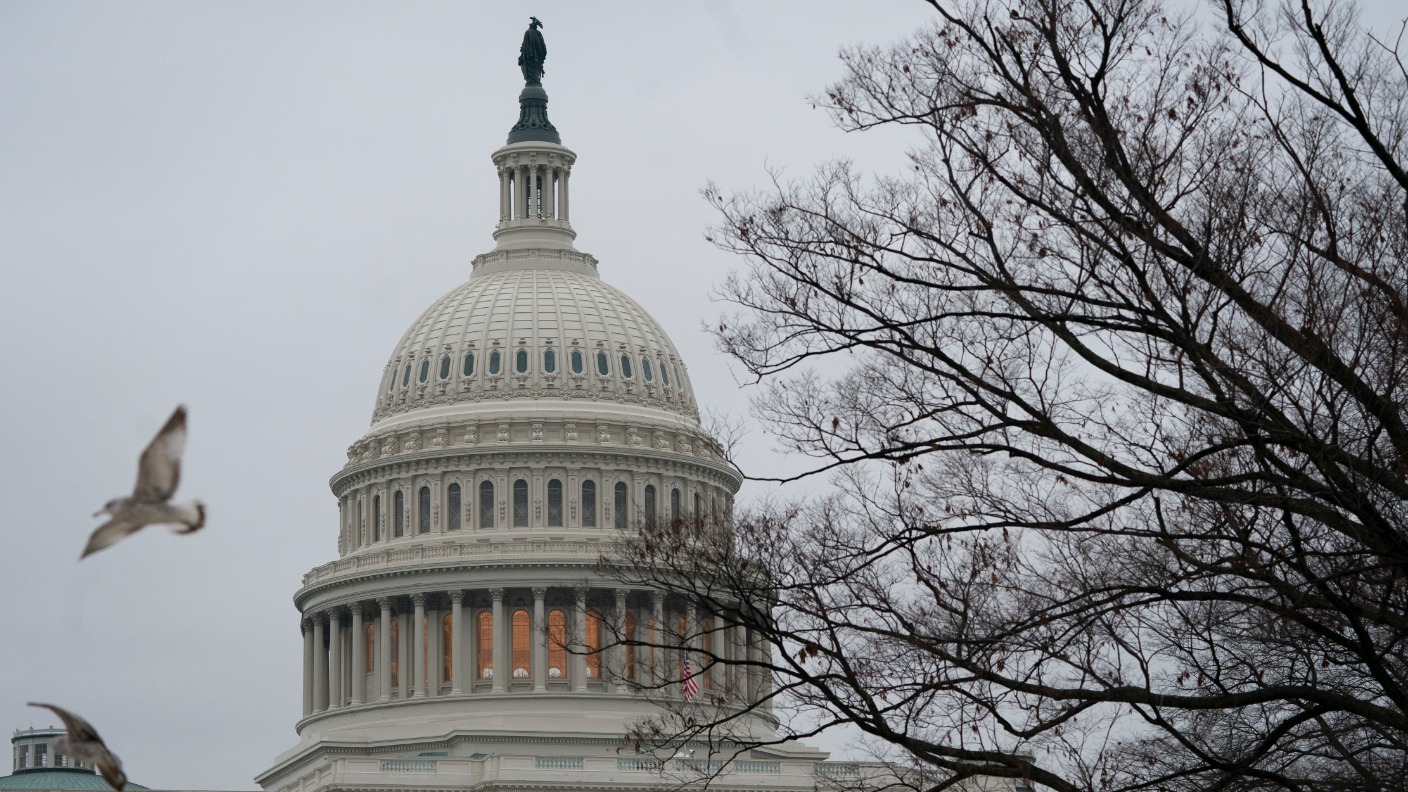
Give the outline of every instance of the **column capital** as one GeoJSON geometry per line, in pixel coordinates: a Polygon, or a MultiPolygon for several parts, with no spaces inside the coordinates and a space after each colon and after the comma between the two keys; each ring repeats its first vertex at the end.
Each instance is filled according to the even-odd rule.
{"type": "Polygon", "coordinates": [[[325,625],[328,620],[328,615],[326,611],[318,611],[313,613],[311,617],[314,623],[314,626],[325,625]]]}
{"type": "Polygon", "coordinates": [[[350,608],[345,605],[340,604],[330,606],[325,610],[330,619],[337,618],[350,612],[350,608]]]}
{"type": "Polygon", "coordinates": [[[391,606],[391,599],[388,597],[376,597],[376,602],[382,610],[389,610],[391,606]]]}
{"type": "Polygon", "coordinates": [[[459,589],[447,591],[447,595],[450,599],[452,603],[462,603],[465,597],[465,592],[459,589]]]}
{"type": "Polygon", "coordinates": [[[654,590],[651,593],[652,602],[656,605],[662,605],[665,599],[666,595],[664,591],[654,590]]]}
{"type": "Polygon", "coordinates": [[[616,588],[614,592],[617,600],[620,601],[624,600],[628,597],[630,590],[626,588],[616,588]]]}
{"type": "Polygon", "coordinates": [[[589,586],[581,585],[574,587],[574,593],[577,604],[582,605],[584,603],[589,591],[589,586]]]}
{"type": "Polygon", "coordinates": [[[313,620],[311,616],[305,615],[300,620],[300,632],[305,634],[311,631],[313,624],[313,620]]]}
{"type": "Polygon", "coordinates": [[[532,594],[536,601],[545,598],[547,588],[542,586],[537,586],[532,588],[532,594]]]}
{"type": "Polygon", "coordinates": [[[500,587],[489,588],[489,593],[493,601],[502,603],[505,595],[505,588],[500,587]]]}
{"type": "Polygon", "coordinates": [[[413,605],[419,607],[424,607],[427,601],[427,594],[418,592],[411,595],[409,595],[413,605]]]}

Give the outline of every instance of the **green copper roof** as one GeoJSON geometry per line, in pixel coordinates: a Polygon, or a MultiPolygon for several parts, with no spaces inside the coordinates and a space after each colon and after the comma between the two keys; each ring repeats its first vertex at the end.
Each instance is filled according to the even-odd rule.
{"type": "MultiPolygon", "coordinates": [[[[111,792],[112,788],[105,780],[89,770],[62,769],[31,769],[17,772],[13,775],[0,777],[0,789],[33,790],[105,790],[111,792]]],[[[126,788],[130,790],[147,790],[147,787],[129,782],[126,788]]]]}

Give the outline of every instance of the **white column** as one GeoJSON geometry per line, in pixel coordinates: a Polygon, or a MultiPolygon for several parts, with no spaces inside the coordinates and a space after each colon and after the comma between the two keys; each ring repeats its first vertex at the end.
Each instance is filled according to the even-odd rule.
{"type": "Polygon", "coordinates": [[[531,189],[529,178],[529,168],[526,164],[517,167],[518,183],[519,189],[515,201],[517,205],[519,217],[523,219],[529,218],[529,209],[531,189]]]}
{"type": "Polygon", "coordinates": [[[314,685],[313,708],[314,712],[320,712],[326,709],[328,700],[327,691],[327,649],[325,645],[325,633],[326,613],[317,613],[313,615],[314,677],[314,685]]]}
{"type": "Polygon", "coordinates": [[[504,588],[490,588],[492,607],[492,633],[493,641],[491,649],[493,661],[492,692],[498,693],[506,691],[506,679],[509,675],[507,650],[508,646],[507,636],[511,636],[511,631],[505,623],[503,602],[505,592],[504,588]]]}
{"type": "Polygon", "coordinates": [[[464,643],[464,627],[462,621],[462,604],[464,593],[461,589],[448,592],[452,604],[451,621],[451,661],[450,665],[452,686],[451,695],[458,695],[462,693],[463,689],[462,679],[463,675],[464,643]]]}
{"type": "Polygon", "coordinates": [[[418,593],[412,595],[413,610],[412,641],[411,655],[413,664],[411,678],[414,687],[411,697],[421,697],[426,695],[426,665],[425,604],[426,599],[424,594],[418,593]]]}
{"type": "Polygon", "coordinates": [[[651,684],[662,684],[664,679],[665,659],[663,651],[665,630],[663,605],[665,594],[661,591],[652,591],[652,621],[653,629],[647,637],[650,644],[648,649],[650,661],[651,684]]]}
{"type": "Polygon", "coordinates": [[[355,706],[364,703],[366,699],[365,638],[364,615],[362,603],[354,603],[351,609],[351,673],[352,677],[350,705],[355,706]]]}
{"type": "Polygon", "coordinates": [[[314,693],[314,638],[311,619],[306,617],[300,620],[300,626],[303,638],[304,649],[303,700],[303,716],[307,717],[313,713],[314,693]]]}
{"type": "Polygon", "coordinates": [[[499,186],[499,218],[501,222],[505,220],[509,219],[509,193],[507,174],[503,165],[500,165],[497,170],[499,186]]]}
{"type": "Polygon", "coordinates": [[[570,204],[569,191],[570,167],[564,167],[561,174],[561,196],[560,219],[564,221],[569,221],[569,208],[570,204]]]}
{"type": "Polygon", "coordinates": [[[534,587],[532,591],[534,600],[533,623],[530,630],[531,640],[531,673],[533,680],[533,688],[535,692],[546,692],[546,654],[545,587],[534,587]]]}
{"type": "Polygon", "coordinates": [[[629,672],[625,664],[627,649],[624,642],[631,638],[625,634],[628,590],[619,587],[615,592],[615,618],[613,631],[617,638],[616,644],[609,653],[610,665],[610,672],[602,675],[611,681],[609,689],[618,692],[629,690],[628,679],[629,672]]]}
{"type": "Polygon", "coordinates": [[[582,639],[577,651],[571,653],[570,657],[573,686],[577,692],[585,692],[587,688],[587,659],[584,653],[586,646],[586,607],[587,587],[577,587],[575,591],[575,605],[573,618],[582,639]]]}
{"type": "Polygon", "coordinates": [[[552,166],[546,166],[544,169],[544,183],[547,190],[547,199],[544,204],[545,208],[545,215],[552,219],[556,219],[557,215],[557,196],[558,194],[555,175],[559,168],[552,166]]]}
{"type": "Polygon", "coordinates": [[[376,670],[378,682],[378,701],[384,702],[389,701],[392,684],[391,673],[391,652],[390,637],[392,616],[390,598],[383,597],[376,600],[380,608],[380,623],[377,628],[376,634],[377,648],[378,652],[376,670]]]}
{"type": "Polygon", "coordinates": [[[328,612],[329,637],[328,686],[328,709],[340,708],[342,701],[342,653],[341,608],[331,608],[328,612]]]}

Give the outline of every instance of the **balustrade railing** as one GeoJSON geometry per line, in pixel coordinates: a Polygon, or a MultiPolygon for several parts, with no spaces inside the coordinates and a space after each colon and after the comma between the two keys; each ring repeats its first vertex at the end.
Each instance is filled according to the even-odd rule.
{"type": "Polygon", "coordinates": [[[583,769],[584,763],[583,757],[542,756],[537,756],[535,759],[535,767],[541,769],[583,769]]]}
{"type": "Polygon", "coordinates": [[[380,767],[381,771],[389,772],[436,773],[436,762],[432,760],[402,759],[381,760],[380,767]]]}

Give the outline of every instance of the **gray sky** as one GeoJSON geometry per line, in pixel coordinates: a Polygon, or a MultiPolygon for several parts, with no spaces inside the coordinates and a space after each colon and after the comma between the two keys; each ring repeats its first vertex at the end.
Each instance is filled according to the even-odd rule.
{"type": "MultiPolygon", "coordinates": [[[[292,744],[301,705],[301,642],[291,597],[305,571],[336,556],[336,505],[326,484],[367,426],[381,370],[401,334],[429,303],[467,278],[471,257],[491,248],[498,187],[489,158],[517,117],[517,46],[530,12],[545,21],[550,116],[578,158],[571,191],[579,248],[601,259],[601,274],[654,312],[686,359],[701,403],[742,413],[747,399],[700,325],[720,312],[706,295],[737,262],[702,241],[713,215],[698,193],[710,178],[731,190],[763,185],[768,166],[801,178],[832,157],[854,157],[868,170],[897,171],[908,139],[892,131],[845,136],[805,99],[841,75],[835,52],[846,43],[890,43],[927,18],[922,2],[501,3],[48,3],[0,2],[0,363],[0,494],[10,516],[0,525],[0,600],[9,604],[0,651],[0,728],[50,724],[27,700],[54,701],[88,716],[123,757],[133,781],[157,788],[253,788],[252,777],[292,744]],[[181,540],[154,529],[78,565],[94,508],[131,488],[136,456],[178,401],[191,408],[191,433],[180,497],[201,497],[211,509],[206,531],[181,540]]],[[[767,441],[755,432],[746,461],[766,459],[767,441]]]]}

